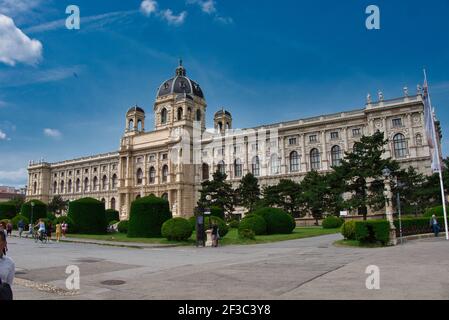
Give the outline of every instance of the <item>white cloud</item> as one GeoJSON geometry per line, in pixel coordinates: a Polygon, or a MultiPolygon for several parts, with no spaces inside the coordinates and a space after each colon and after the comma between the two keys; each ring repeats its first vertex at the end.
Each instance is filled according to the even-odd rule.
{"type": "Polygon", "coordinates": [[[2,131],[0,129],[0,140],[6,140],[7,138],[6,134],[2,131]]]}
{"type": "Polygon", "coordinates": [[[215,0],[187,0],[187,3],[190,4],[195,4],[199,6],[204,13],[210,14],[215,13],[217,10],[215,6],[216,4],[215,0]]]}
{"type": "Polygon", "coordinates": [[[217,16],[215,17],[215,21],[217,21],[224,24],[232,24],[234,22],[232,18],[231,17],[227,17],[217,16]]]}
{"type": "Polygon", "coordinates": [[[28,172],[27,174],[27,169],[23,168],[20,168],[20,169],[12,171],[0,171],[0,185],[21,184],[26,183],[28,172]]]}
{"type": "Polygon", "coordinates": [[[141,4],[140,8],[141,12],[145,14],[146,16],[150,16],[151,14],[156,13],[158,5],[157,1],[153,0],[144,0],[141,4]]]}
{"type": "Polygon", "coordinates": [[[161,12],[161,14],[162,18],[166,20],[169,24],[175,25],[179,25],[183,24],[187,15],[187,12],[185,11],[182,12],[178,15],[174,15],[172,11],[173,10],[167,9],[161,12]]]}
{"type": "Polygon", "coordinates": [[[42,45],[40,41],[33,39],[31,39],[23,33],[20,29],[16,27],[14,22],[10,17],[0,14],[0,61],[8,65],[13,66],[18,62],[33,65],[37,64],[42,58],[42,45]]]}
{"type": "Polygon", "coordinates": [[[52,138],[58,139],[62,137],[62,135],[60,131],[56,129],[46,128],[44,130],[44,135],[45,135],[52,138]]]}
{"type": "Polygon", "coordinates": [[[28,11],[32,10],[40,5],[42,1],[40,0],[0,0],[0,13],[2,13],[6,15],[13,16],[20,14],[30,12],[28,11]]]}

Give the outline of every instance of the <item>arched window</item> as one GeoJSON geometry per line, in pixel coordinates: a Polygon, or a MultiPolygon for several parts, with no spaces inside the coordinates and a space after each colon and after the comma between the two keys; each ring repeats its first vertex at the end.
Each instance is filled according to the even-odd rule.
{"type": "Polygon", "coordinates": [[[164,107],[161,111],[161,124],[166,124],[167,122],[167,109],[165,108],[164,107]]]}
{"type": "Polygon", "coordinates": [[[151,167],[149,171],[149,182],[150,184],[154,184],[155,183],[156,175],[156,171],[154,167],[151,167]]]}
{"type": "Polygon", "coordinates": [[[106,201],[105,198],[102,198],[101,201],[103,203],[107,202],[106,201]]]}
{"type": "Polygon", "coordinates": [[[138,120],[138,124],[137,127],[138,131],[142,131],[142,121],[140,120],[138,120]]]}
{"type": "Polygon", "coordinates": [[[37,182],[34,182],[33,187],[33,194],[36,194],[37,192],[37,182]]]}
{"type": "Polygon", "coordinates": [[[292,151],[290,154],[289,158],[290,164],[290,172],[298,172],[299,170],[299,156],[297,152],[296,151],[292,151]]]}
{"type": "Polygon", "coordinates": [[[422,141],[423,143],[422,139],[422,135],[421,134],[417,134],[416,137],[416,145],[418,146],[422,146],[422,141]]]}
{"type": "Polygon", "coordinates": [[[134,130],[134,122],[131,118],[131,120],[129,120],[128,128],[130,131],[134,130]]]}
{"type": "Polygon", "coordinates": [[[58,182],[54,181],[53,189],[53,193],[56,194],[57,190],[57,183],[58,182]]]}
{"type": "Polygon", "coordinates": [[[240,159],[236,159],[234,162],[234,175],[237,179],[238,178],[242,177],[242,164],[240,159]]]}
{"type": "Polygon", "coordinates": [[[202,178],[203,182],[204,180],[208,180],[209,178],[209,165],[205,163],[203,163],[202,168],[202,178]]]}
{"type": "Polygon", "coordinates": [[[117,188],[117,176],[115,173],[112,177],[112,188],[115,189],[117,188]]]}
{"type": "Polygon", "coordinates": [[[87,177],[84,179],[84,191],[89,191],[89,181],[87,177]]]}
{"type": "Polygon", "coordinates": [[[224,161],[220,161],[217,166],[217,171],[218,171],[223,174],[227,173],[226,172],[225,163],[224,161]]]}
{"type": "Polygon", "coordinates": [[[310,153],[310,157],[311,169],[314,170],[319,170],[320,168],[320,154],[318,150],[319,149],[312,149],[310,153]]]}
{"type": "Polygon", "coordinates": [[[137,171],[136,176],[136,181],[137,185],[141,185],[143,180],[143,173],[142,169],[139,168],[137,171]]]}
{"type": "Polygon", "coordinates": [[[61,181],[60,184],[60,192],[61,194],[64,193],[64,181],[61,181]]]}
{"type": "Polygon", "coordinates": [[[341,157],[341,150],[340,146],[336,145],[331,148],[331,165],[334,166],[338,166],[340,165],[341,157]]]}
{"type": "Polygon", "coordinates": [[[99,184],[98,183],[98,178],[95,176],[93,179],[93,187],[94,191],[98,191],[99,184]]]}
{"type": "Polygon", "coordinates": [[[116,205],[116,201],[114,197],[112,198],[111,199],[111,209],[114,210],[115,210],[116,205]]]}
{"type": "Polygon", "coordinates": [[[222,122],[218,122],[218,130],[221,131],[222,131],[223,127],[223,126],[222,122]]]}
{"type": "Polygon", "coordinates": [[[162,182],[167,182],[168,180],[168,176],[169,172],[168,167],[167,165],[164,165],[162,169],[162,182]]]}
{"type": "Polygon", "coordinates": [[[71,178],[68,182],[67,190],[68,188],[67,192],[69,193],[72,193],[72,181],[71,178]]]}
{"type": "Polygon", "coordinates": [[[183,110],[180,106],[180,108],[178,108],[177,115],[177,119],[178,121],[182,120],[183,114],[183,110]]]}
{"type": "Polygon", "coordinates": [[[279,174],[280,172],[280,163],[279,158],[277,154],[272,154],[270,160],[271,175],[272,174],[279,174]]]}
{"type": "Polygon", "coordinates": [[[201,109],[200,111],[199,108],[196,112],[196,121],[201,121],[202,117],[201,109]]]}
{"type": "Polygon", "coordinates": [[[402,134],[399,133],[394,136],[393,141],[394,154],[396,158],[401,158],[406,157],[407,153],[407,145],[405,137],[403,134],[402,134]]]}
{"type": "Polygon", "coordinates": [[[80,192],[81,190],[81,184],[80,179],[77,179],[76,182],[76,192],[80,192]]]}
{"type": "Polygon", "coordinates": [[[102,190],[107,190],[107,177],[105,174],[102,179],[102,190]]]}
{"type": "Polygon", "coordinates": [[[260,163],[259,158],[260,157],[256,156],[252,159],[252,174],[257,177],[258,176],[260,176],[260,163]]]}

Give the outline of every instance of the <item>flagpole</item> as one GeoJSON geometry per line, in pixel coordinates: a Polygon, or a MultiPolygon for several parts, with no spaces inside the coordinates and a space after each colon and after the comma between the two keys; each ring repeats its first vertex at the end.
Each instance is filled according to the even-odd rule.
{"type": "Polygon", "coordinates": [[[435,151],[437,155],[437,166],[439,174],[441,192],[443,209],[444,217],[445,228],[446,240],[449,240],[448,226],[446,206],[446,200],[444,190],[444,185],[443,180],[442,169],[440,159],[440,155],[439,144],[438,144],[435,126],[434,119],[433,108],[431,102],[430,91],[429,86],[427,80],[427,76],[425,68],[424,70],[425,82],[427,86],[427,93],[431,115],[431,122],[435,140],[434,143],[435,151]]]}

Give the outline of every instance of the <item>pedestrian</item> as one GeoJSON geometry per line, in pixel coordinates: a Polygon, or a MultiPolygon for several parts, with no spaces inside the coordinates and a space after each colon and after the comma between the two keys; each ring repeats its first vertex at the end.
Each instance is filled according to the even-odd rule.
{"type": "Polygon", "coordinates": [[[34,229],[32,224],[31,223],[28,225],[29,229],[28,233],[26,234],[26,238],[28,238],[29,234],[32,238],[33,236],[33,231],[34,229]]]}
{"type": "Polygon", "coordinates": [[[11,222],[12,221],[8,221],[7,226],[6,224],[7,236],[11,236],[13,228],[13,226],[11,222]]]}
{"type": "Polygon", "coordinates": [[[218,247],[219,234],[219,230],[218,225],[214,223],[212,227],[212,233],[213,247],[218,247]]]}
{"type": "Polygon", "coordinates": [[[53,228],[52,224],[53,223],[49,222],[48,227],[46,231],[47,235],[47,241],[50,241],[51,239],[53,228]]]}
{"type": "Polygon", "coordinates": [[[15,264],[12,259],[6,256],[7,246],[7,242],[6,237],[4,232],[0,232],[0,300],[12,300],[13,298],[11,287],[13,283],[15,272],[15,264]]]}
{"type": "Polygon", "coordinates": [[[62,224],[62,234],[65,239],[67,231],[68,227],[68,224],[64,221],[62,224]]]}
{"type": "Polygon", "coordinates": [[[25,225],[22,219],[18,222],[18,226],[19,236],[20,239],[22,236],[22,235],[25,225]]]}
{"type": "Polygon", "coordinates": [[[56,225],[56,241],[59,242],[61,237],[61,223],[58,222],[56,225]]]}
{"type": "Polygon", "coordinates": [[[433,232],[435,235],[435,237],[439,237],[438,236],[440,229],[439,225],[438,220],[435,215],[432,215],[432,217],[430,221],[430,227],[431,227],[433,232]]]}

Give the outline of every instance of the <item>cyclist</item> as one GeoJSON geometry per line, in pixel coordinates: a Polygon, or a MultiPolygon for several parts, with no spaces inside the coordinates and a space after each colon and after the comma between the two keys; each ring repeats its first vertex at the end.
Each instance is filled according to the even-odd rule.
{"type": "Polygon", "coordinates": [[[35,227],[38,227],[38,231],[39,239],[44,239],[46,236],[46,232],[45,223],[41,218],[38,223],[35,227]]]}

